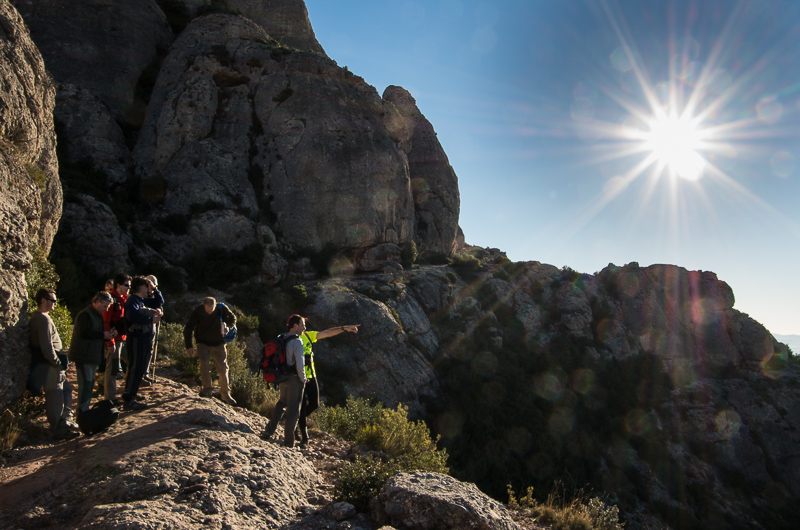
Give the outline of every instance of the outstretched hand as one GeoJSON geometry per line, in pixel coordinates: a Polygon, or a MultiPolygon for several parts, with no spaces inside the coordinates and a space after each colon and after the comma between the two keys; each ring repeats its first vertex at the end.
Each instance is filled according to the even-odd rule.
{"type": "Polygon", "coordinates": [[[358,333],[358,327],[361,325],[359,324],[355,325],[351,325],[343,326],[342,329],[349,332],[354,333],[358,333]]]}

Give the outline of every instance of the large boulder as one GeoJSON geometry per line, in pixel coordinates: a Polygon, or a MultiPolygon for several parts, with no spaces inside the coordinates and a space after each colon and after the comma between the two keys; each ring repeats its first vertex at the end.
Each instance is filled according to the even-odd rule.
{"type": "Polygon", "coordinates": [[[306,309],[310,329],[322,330],[342,324],[360,324],[359,334],[342,334],[331,339],[320,341],[315,346],[317,368],[324,394],[341,400],[350,395],[376,398],[388,406],[393,407],[400,403],[407,405],[411,414],[419,418],[424,411],[423,403],[438,394],[438,384],[427,351],[422,352],[414,346],[407,331],[425,336],[431,329],[423,313],[415,316],[426,323],[412,323],[407,308],[400,309],[406,316],[405,322],[413,325],[413,329],[405,330],[403,320],[394,307],[396,294],[392,285],[357,281],[341,284],[334,282],[325,284],[320,291],[312,291],[315,302],[306,309]],[[360,293],[358,289],[365,289],[373,298],[360,293]]]}
{"type": "Polygon", "coordinates": [[[418,471],[411,473],[399,473],[388,481],[373,504],[373,519],[379,522],[390,522],[394,528],[406,530],[448,529],[457,530],[469,529],[476,530],[516,530],[520,527],[514,522],[506,508],[483,493],[472,483],[461,482],[447,475],[418,471]]]}
{"type": "Polygon", "coordinates": [[[110,207],[87,195],[77,195],[72,201],[64,205],[63,225],[59,233],[59,243],[81,249],[78,264],[82,270],[96,276],[110,276],[116,273],[133,269],[128,250],[133,244],[131,238],[119,228],[116,219],[110,207]]]}
{"type": "Polygon", "coordinates": [[[30,269],[31,250],[38,248],[45,253],[49,251],[61,214],[62,202],[55,150],[56,142],[52,116],[55,92],[54,83],[46,72],[43,60],[18,12],[7,0],[0,0],[0,85],[4,86],[0,94],[0,219],[0,410],[23,391],[30,358],[27,333],[27,302],[25,272],[30,269]]]}

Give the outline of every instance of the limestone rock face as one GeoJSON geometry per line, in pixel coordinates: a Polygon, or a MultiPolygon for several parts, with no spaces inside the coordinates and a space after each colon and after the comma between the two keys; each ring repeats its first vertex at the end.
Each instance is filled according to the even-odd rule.
{"type": "Polygon", "coordinates": [[[52,116],[55,92],[54,84],[46,72],[40,53],[32,41],[20,15],[7,0],[0,0],[0,85],[4,86],[0,94],[0,353],[0,409],[23,391],[30,360],[27,331],[27,295],[24,275],[30,266],[30,250],[37,248],[49,252],[61,213],[62,201],[55,149],[56,142],[52,116]]]}
{"type": "Polygon", "coordinates": [[[269,43],[265,29],[245,18],[217,14],[196,18],[179,37],[164,61],[134,154],[137,171],[152,188],[163,190],[156,201],[159,205],[153,217],[190,214],[204,208],[234,210],[254,221],[253,241],[267,211],[273,214],[287,241],[295,248],[320,250],[324,245],[358,249],[388,243],[397,245],[412,239],[414,209],[405,154],[397,148],[382,118],[392,107],[381,100],[373,88],[319,54],[292,52],[269,43]]]}
{"type": "Polygon", "coordinates": [[[106,174],[108,185],[117,185],[126,183],[130,161],[130,155],[122,129],[114,118],[107,105],[87,89],[80,89],[73,85],[62,85],[56,97],[55,120],[59,128],[59,142],[62,155],[61,164],[88,164],[106,174]]]}
{"type": "Polygon", "coordinates": [[[423,530],[433,528],[459,530],[466,528],[480,530],[516,530],[520,527],[514,522],[505,507],[480,491],[474,484],[461,482],[447,475],[417,471],[412,473],[400,473],[391,478],[383,488],[377,500],[373,505],[373,519],[379,522],[389,520],[393,527],[411,530],[423,530]]]}
{"type": "Polygon", "coordinates": [[[319,367],[320,383],[325,393],[343,397],[350,395],[373,396],[392,408],[401,402],[409,407],[411,413],[417,416],[422,413],[422,401],[437,394],[438,384],[427,352],[422,352],[413,345],[408,333],[416,333],[424,336],[431,328],[426,316],[421,312],[400,321],[396,320],[397,310],[393,313],[398,286],[380,283],[376,291],[374,282],[354,282],[330,285],[314,293],[314,303],[306,309],[310,319],[309,328],[319,330],[342,324],[361,324],[359,334],[344,333],[332,338],[320,341],[314,346],[316,363],[319,367]],[[411,323],[411,318],[419,319],[413,330],[404,328],[405,321],[411,323]],[[335,378],[325,376],[332,373],[341,374],[335,378]]]}
{"type": "Polygon", "coordinates": [[[404,88],[390,85],[384,92],[383,99],[393,104],[398,110],[409,134],[409,139],[400,144],[407,154],[415,207],[415,219],[416,223],[415,240],[421,255],[439,255],[452,256],[458,245],[460,199],[457,178],[437,138],[433,127],[419,110],[414,99],[404,88]]]}
{"type": "Polygon", "coordinates": [[[135,125],[140,123],[144,102],[136,98],[135,89],[145,69],[154,63],[160,50],[164,50],[173,38],[165,16],[155,0],[84,0],[65,2],[58,0],[14,0],[43,56],[49,70],[59,82],[87,89],[108,107],[115,119],[135,125]]]}
{"type": "Polygon", "coordinates": [[[133,270],[129,255],[129,248],[132,244],[131,238],[120,229],[113,213],[108,206],[87,195],[78,195],[64,206],[63,226],[59,234],[60,243],[68,245],[73,245],[82,249],[79,264],[87,271],[97,275],[111,275],[119,271],[133,270]]]}
{"type": "Polygon", "coordinates": [[[308,12],[303,0],[225,0],[224,4],[263,27],[270,36],[285,46],[324,54],[323,48],[317,41],[308,17],[308,12]]]}

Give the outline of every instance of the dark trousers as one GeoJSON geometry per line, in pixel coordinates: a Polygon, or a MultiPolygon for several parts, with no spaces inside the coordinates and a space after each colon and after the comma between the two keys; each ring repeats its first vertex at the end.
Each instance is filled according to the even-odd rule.
{"type": "Polygon", "coordinates": [[[122,395],[123,400],[127,402],[136,398],[142,379],[145,374],[146,362],[149,355],[152,342],[152,335],[138,335],[130,334],[127,336],[126,347],[129,363],[125,383],[125,389],[122,395]]]}
{"type": "Polygon", "coordinates": [[[79,411],[85,412],[89,410],[90,406],[93,389],[95,381],[98,364],[94,364],[75,362],[75,366],[77,374],[78,392],[78,407],[79,411]]]}
{"type": "Polygon", "coordinates": [[[305,387],[298,424],[301,429],[304,438],[307,434],[307,417],[319,407],[319,386],[316,378],[312,378],[307,381],[305,387]]]}

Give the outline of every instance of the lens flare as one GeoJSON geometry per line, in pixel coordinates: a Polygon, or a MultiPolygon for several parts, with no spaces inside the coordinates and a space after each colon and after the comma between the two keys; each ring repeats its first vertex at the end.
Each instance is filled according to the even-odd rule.
{"type": "Polygon", "coordinates": [[[658,163],[667,167],[672,174],[688,180],[696,180],[701,177],[706,164],[705,160],[697,151],[703,147],[703,132],[695,121],[672,113],[659,116],[649,123],[650,131],[645,134],[643,139],[645,149],[651,151],[658,163]]]}

